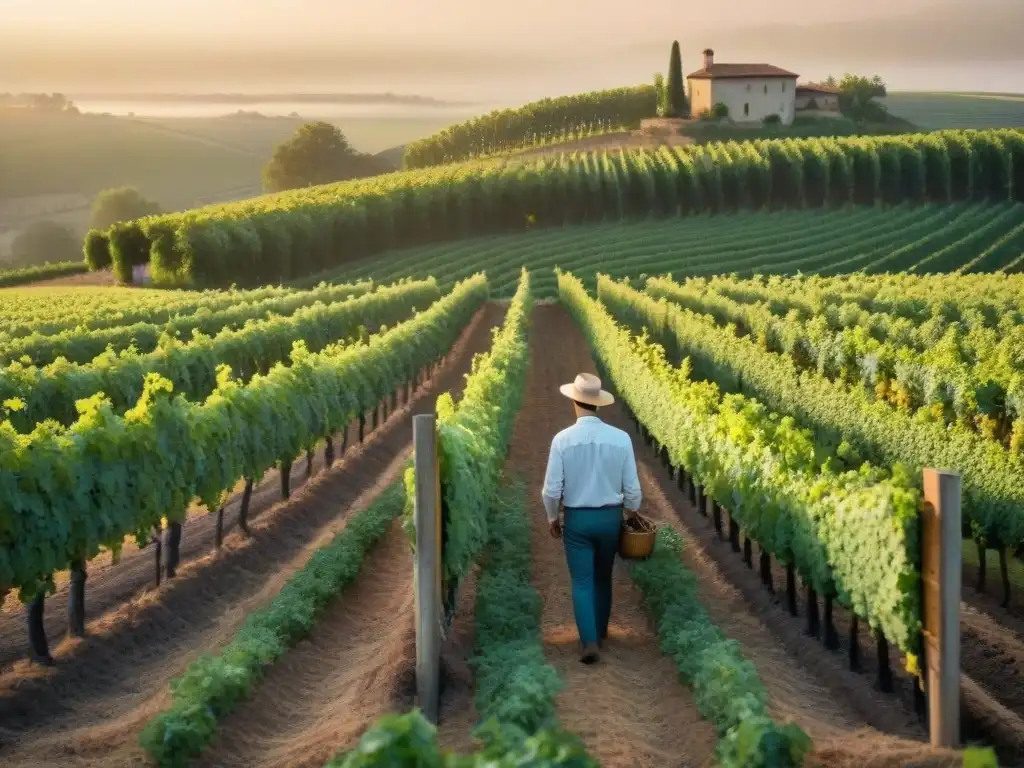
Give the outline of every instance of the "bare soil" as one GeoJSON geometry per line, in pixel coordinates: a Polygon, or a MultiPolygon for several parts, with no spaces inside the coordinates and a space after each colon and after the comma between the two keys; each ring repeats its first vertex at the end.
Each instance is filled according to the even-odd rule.
{"type": "Polygon", "coordinates": [[[269,671],[250,699],[218,724],[216,737],[194,765],[221,768],[266,766],[276,768],[320,768],[335,753],[354,744],[369,725],[384,712],[409,710],[413,703],[415,688],[415,635],[413,607],[412,555],[398,520],[364,563],[356,583],[331,605],[317,623],[311,637],[289,651],[269,671]]]}
{"type": "Polygon", "coordinates": [[[680,683],[673,662],[659,651],[656,633],[644,614],[639,594],[620,562],[615,566],[613,608],[608,640],[599,665],[589,666],[579,663],[579,641],[573,615],[568,573],[562,543],[550,538],[540,498],[548,451],[553,434],[573,422],[571,404],[559,396],[557,386],[572,380],[578,371],[594,369],[583,337],[562,307],[556,306],[538,306],[534,313],[529,380],[513,440],[509,464],[526,482],[532,520],[533,580],[543,602],[542,625],[546,655],[566,683],[558,702],[557,716],[562,725],[579,736],[604,768],[651,766],[709,766],[716,741],[715,729],[700,717],[690,691],[680,683]]]}
{"type": "MultiPolygon", "coordinates": [[[[6,664],[0,672],[0,756],[4,765],[135,765],[145,761],[136,744],[140,728],[169,701],[168,683],[202,652],[212,652],[229,640],[250,611],[268,602],[315,551],[340,530],[352,512],[366,505],[401,472],[411,441],[411,414],[432,411],[437,394],[461,387],[473,355],[490,347],[490,328],[502,321],[503,309],[491,305],[480,312],[449,355],[447,363],[408,402],[366,440],[282,501],[272,501],[277,478],[265,477],[259,503],[254,492],[253,511],[265,510],[251,521],[252,538],[232,533],[219,552],[212,552],[213,517],[196,518],[185,525],[182,546],[183,561],[177,578],[157,590],[149,588],[153,566],[148,552],[126,552],[120,565],[94,568],[87,586],[88,638],[64,641],[54,651],[57,667],[41,668],[22,661],[6,664]]],[[[355,602],[335,610],[308,645],[313,649],[354,630],[358,622],[379,632],[382,626],[360,610],[359,594],[376,594],[363,600],[368,610],[382,610],[384,598],[370,590],[390,583],[395,594],[405,597],[399,565],[409,567],[394,530],[371,562],[389,558],[395,564],[367,569],[353,587],[355,602]]],[[[353,672],[354,691],[332,686],[330,690],[337,699],[363,694],[363,683],[391,680],[388,690],[400,691],[408,653],[407,612],[400,604],[390,604],[391,624],[373,657],[378,671],[353,672]]],[[[16,616],[4,616],[4,637],[18,638],[16,616]]],[[[335,738],[357,738],[356,730],[336,724],[335,738]]],[[[315,662],[316,650],[297,654],[290,663],[315,662]]],[[[297,760],[285,734],[280,741],[281,754],[297,760]]],[[[257,694],[255,701],[276,712],[275,699],[257,694]]],[[[333,747],[328,734],[320,731],[320,751],[333,747]]],[[[321,663],[306,679],[329,674],[321,663]]],[[[305,475],[304,459],[291,470],[305,475]]],[[[365,724],[370,716],[363,710],[357,719],[365,724]]],[[[351,654],[363,653],[362,646],[350,646],[351,654]]],[[[260,738],[273,739],[261,725],[260,738]]],[[[237,499],[228,510],[235,519],[237,499]]]]}

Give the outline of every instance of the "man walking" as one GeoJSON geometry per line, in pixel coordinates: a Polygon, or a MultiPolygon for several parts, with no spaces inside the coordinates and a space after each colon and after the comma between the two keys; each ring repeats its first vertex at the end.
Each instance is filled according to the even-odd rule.
{"type": "Polygon", "coordinates": [[[601,381],[594,374],[577,375],[574,382],[560,387],[560,392],[573,401],[577,422],[557,434],[552,441],[542,495],[551,534],[554,538],[564,537],[564,547],[570,572],[575,619],[583,649],[580,661],[591,664],[598,660],[599,643],[607,637],[612,597],[612,572],[622,524],[623,506],[631,515],[638,512],[642,497],[631,439],[628,434],[601,421],[596,414],[597,408],[613,404],[613,395],[601,389],[601,381]],[[559,519],[559,502],[565,503],[564,531],[559,519]]]}

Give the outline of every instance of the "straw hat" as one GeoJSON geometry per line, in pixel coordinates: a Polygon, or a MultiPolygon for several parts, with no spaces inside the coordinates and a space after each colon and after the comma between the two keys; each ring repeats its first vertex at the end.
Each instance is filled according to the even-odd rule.
{"type": "Polygon", "coordinates": [[[601,380],[593,374],[580,373],[572,383],[560,386],[560,393],[574,401],[599,407],[607,406],[614,403],[614,397],[609,393],[601,388],[601,380]]]}

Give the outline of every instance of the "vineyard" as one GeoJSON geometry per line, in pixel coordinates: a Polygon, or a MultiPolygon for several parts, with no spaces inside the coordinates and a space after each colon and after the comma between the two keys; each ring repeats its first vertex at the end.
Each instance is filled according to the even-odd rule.
{"type": "Polygon", "coordinates": [[[89,232],[85,242],[86,261],[93,270],[111,266],[118,279],[129,283],[134,266],[149,264],[156,285],[214,287],[242,283],[258,285],[301,278],[390,250],[461,238],[575,224],[741,211],[841,208],[850,205],[942,204],[977,201],[1020,202],[1024,191],[1024,133],[1010,130],[956,131],[882,137],[758,141],[552,157],[520,161],[472,161],[299,190],[176,214],[156,216],[89,232]]]}
{"type": "MultiPolygon", "coordinates": [[[[509,162],[473,161],[141,220],[89,235],[88,261],[123,274],[147,260],[160,288],[60,287],[0,291],[0,761],[5,766],[291,767],[560,765],[569,766],[984,766],[1024,761],[1024,361],[1024,134],[995,130],[879,138],[770,141],[509,162]],[[652,557],[615,563],[611,627],[597,666],[581,665],[565,552],[549,531],[539,499],[552,437],[574,418],[558,388],[582,371],[596,372],[618,401],[600,416],[632,435],[647,516],[659,525],[652,557]],[[934,467],[959,473],[962,491],[960,630],[959,748],[930,747],[926,581],[927,472],[934,467]],[[418,694],[419,494],[437,476],[442,684],[437,722],[428,721],[418,694]],[[413,415],[434,414],[435,469],[413,456],[413,415]]],[[[477,153],[483,118],[459,140],[477,153]]]]}

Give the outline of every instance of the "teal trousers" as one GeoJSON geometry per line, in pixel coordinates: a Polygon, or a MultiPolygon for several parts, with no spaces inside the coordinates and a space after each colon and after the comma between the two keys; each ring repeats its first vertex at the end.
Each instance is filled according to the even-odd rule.
{"type": "Polygon", "coordinates": [[[574,613],[581,644],[596,643],[607,636],[612,599],[612,572],[619,539],[622,517],[622,506],[597,508],[567,508],[565,512],[563,539],[571,580],[574,613]]]}

